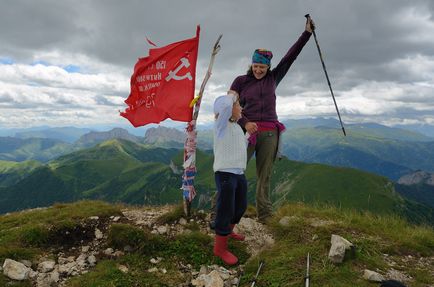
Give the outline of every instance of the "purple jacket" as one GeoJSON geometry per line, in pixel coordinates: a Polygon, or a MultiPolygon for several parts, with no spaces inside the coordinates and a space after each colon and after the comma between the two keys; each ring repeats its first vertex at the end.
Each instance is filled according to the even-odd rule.
{"type": "Polygon", "coordinates": [[[247,75],[238,76],[232,84],[230,89],[236,91],[240,96],[240,103],[243,108],[242,117],[238,122],[244,129],[246,122],[271,121],[277,121],[278,119],[276,111],[276,96],[275,92],[276,88],[287,72],[292,64],[296,59],[300,52],[311,36],[311,33],[304,31],[297,41],[289,50],[276,67],[271,70],[266,76],[259,80],[257,80],[252,74],[251,76],[247,75]]]}

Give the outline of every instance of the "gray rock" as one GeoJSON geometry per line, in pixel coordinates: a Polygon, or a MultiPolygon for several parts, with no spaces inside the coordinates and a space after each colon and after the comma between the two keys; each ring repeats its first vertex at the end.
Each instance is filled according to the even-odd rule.
{"type": "Polygon", "coordinates": [[[404,273],[395,269],[392,268],[387,271],[386,278],[387,276],[389,280],[390,279],[396,280],[402,282],[406,282],[411,281],[412,278],[404,273]]]}
{"type": "Polygon", "coordinates": [[[364,271],[363,278],[366,280],[373,282],[383,282],[381,281],[385,280],[384,276],[376,272],[366,269],[364,271]]]}
{"type": "Polygon", "coordinates": [[[26,267],[31,268],[32,264],[32,262],[28,260],[20,260],[19,262],[23,263],[26,267]]]}
{"type": "Polygon", "coordinates": [[[150,273],[158,272],[158,268],[156,267],[152,267],[154,268],[149,268],[147,271],[150,273]]]}
{"type": "Polygon", "coordinates": [[[199,272],[200,275],[205,274],[209,273],[208,272],[208,268],[204,265],[202,265],[199,272]]]}
{"type": "Polygon", "coordinates": [[[167,226],[160,226],[157,228],[157,232],[160,234],[166,234],[167,232],[167,226]]]}
{"type": "Polygon", "coordinates": [[[103,234],[97,227],[95,230],[95,238],[97,239],[101,239],[103,238],[103,234]]]}
{"type": "Polygon", "coordinates": [[[344,238],[340,236],[333,234],[331,237],[331,246],[328,257],[334,263],[342,263],[344,259],[346,250],[349,250],[353,248],[353,244],[344,238]]]}
{"type": "Polygon", "coordinates": [[[54,272],[46,273],[39,273],[36,280],[36,286],[39,287],[50,287],[54,285],[59,281],[59,272],[57,272],[57,270],[52,271],[54,272]]]}
{"type": "Polygon", "coordinates": [[[48,261],[44,261],[38,264],[38,268],[37,268],[40,273],[47,273],[52,271],[53,269],[54,271],[55,263],[56,265],[55,261],[51,260],[46,260],[48,261]]]}
{"type": "Polygon", "coordinates": [[[191,283],[193,286],[200,287],[224,287],[224,282],[222,278],[220,276],[219,272],[215,270],[214,269],[211,273],[207,274],[203,274],[198,277],[198,278],[192,280],[191,283]]]}
{"type": "Polygon", "coordinates": [[[28,279],[31,269],[27,267],[22,263],[9,259],[5,259],[3,266],[3,274],[11,279],[15,280],[19,280],[19,281],[28,279]]]}
{"type": "Polygon", "coordinates": [[[158,258],[152,258],[150,259],[150,263],[155,264],[157,264],[161,262],[162,258],[160,257],[156,257],[158,258]]]}
{"type": "Polygon", "coordinates": [[[87,260],[90,265],[91,266],[95,266],[97,261],[96,257],[93,255],[89,255],[91,256],[87,257],[87,260]]]}
{"type": "Polygon", "coordinates": [[[113,254],[114,257],[120,257],[125,255],[125,253],[124,252],[117,250],[119,251],[115,251],[113,254]]]}
{"type": "Polygon", "coordinates": [[[108,248],[103,251],[104,254],[109,256],[113,254],[114,250],[112,248],[108,248]]]}
{"type": "Polygon", "coordinates": [[[124,265],[119,265],[118,268],[121,272],[126,273],[128,273],[129,270],[127,269],[129,268],[124,265]]]}
{"type": "Polygon", "coordinates": [[[85,268],[87,264],[86,261],[87,256],[84,254],[79,254],[81,255],[77,258],[76,263],[79,268],[85,268]]]}
{"type": "Polygon", "coordinates": [[[73,274],[73,273],[78,271],[77,263],[74,260],[73,262],[69,262],[65,264],[60,264],[58,267],[58,269],[59,273],[64,274],[69,276],[69,275],[73,274]]]}

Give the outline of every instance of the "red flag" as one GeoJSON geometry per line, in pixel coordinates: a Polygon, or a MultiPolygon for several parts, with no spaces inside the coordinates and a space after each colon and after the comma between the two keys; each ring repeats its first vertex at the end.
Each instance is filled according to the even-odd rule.
{"type": "Polygon", "coordinates": [[[145,125],[151,123],[159,123],[168,118],[178,121],[189,122],[192,118],[192,109],[189,105],[194,97],[196,66],[198,50],[200,26],[197,26],[196,37],[170,44],[165,47],[150,49],[148,57],[139,59],[134,68],[134,72],[131,78],[131,91],[129,96],[124,102],[129,106],[120,115],[126,118],[136,127],[145,125]]]}

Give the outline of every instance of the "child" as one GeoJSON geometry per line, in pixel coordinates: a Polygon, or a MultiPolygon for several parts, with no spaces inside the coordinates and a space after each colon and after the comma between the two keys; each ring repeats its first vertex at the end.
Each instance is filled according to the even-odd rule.
{"type": "Polygon", "coordinates": [[[228,237],[238,240],[244,240],[244,236],[233,232],[234,225],[239,222],[247,207],[247,182],[244,173],[247,161],[247,143],[243,132],[237,122],[241,117],[241,113],[242,109],[239,103],[237,95],[228,93],[228,95],[221,96],[216,99],[214,103],[215,122],[214,133],[214,162],[213,167],[215,174],[215,179],[217,190],[217,207],[215,223],[215,235],[214,255],[220,257],[227,265],[232,265],[238,263],[238,258],[227,249],[228,237]]]}

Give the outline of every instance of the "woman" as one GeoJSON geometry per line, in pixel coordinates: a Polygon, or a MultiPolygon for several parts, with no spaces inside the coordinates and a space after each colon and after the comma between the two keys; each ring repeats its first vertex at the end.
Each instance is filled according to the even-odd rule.
{"type": "Polygon", "coordinates": [[[214,160],[213,167],[215,174],[215,179],[217,190],[217,199],[215,225],[215,243],[213,251],[215,256],[220,257],[226,264],[231,265],[238,263],[237,257],[228,250],[228,239],[244,240],[244,236],[233,232],[234,225],[239,222],[247,207],[247,182],[244,173],[247,162],[247,143],[243,132],[237,122],[241,117],[242,110],[236,95],[229,94],[216,98],[214,105],[215,120],[214,137],[214,160]]]}
{"type": "Polygon", "coordinates": [[[271,216],[272,210],[272,204],[269,197],[270,181],[272,167],[278,151],[279,137],[280,133],[284,131],[285,127],[278,120],[276,109],[276,96],[275,92],[277,87],[309,39],[311,35],[314,24],[309,17],[306,23],[305,30],[296,42],[278,64],[275,68],[271,69],[271,60],[273,56],[271,51],[260,49],[255,50],[252,57],[252,64],[246,75],[238,76],[231,85],[231,90],[239,94],[241,106],[243,107],[242,117],[237,123],[248,133],[249,139],[249,144],[247,152],[247,157],[249,161],[254,152],[256,156],[256,172],[257,176],[256,203],[258,219],[261,223],[271,216]]]}

